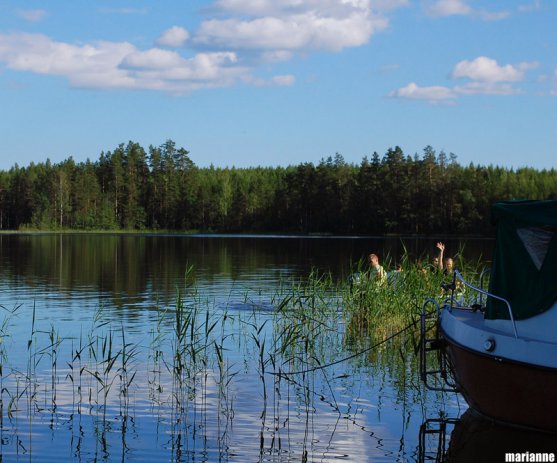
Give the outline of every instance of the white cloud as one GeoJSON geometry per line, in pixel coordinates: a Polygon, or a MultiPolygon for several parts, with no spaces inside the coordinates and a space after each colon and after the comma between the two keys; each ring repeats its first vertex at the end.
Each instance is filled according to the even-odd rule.
{"type": "Polygon", "coordinates": [[[438,0],[426,7],[426,11],[430,16],[439,17],[449,16],[456,15],[468,15],[472,13],[472,8],[463,0],[438,0]]]}
{"type": "Polygon", "coordinates": [[[388,11],[390,10],[408,6],[409,4],[409,0],[371,0],[371,6],[372,10],[377,11],[388,11]]]}
{"type": "Polygon", "coordinates": [[[274,84],[281,86],[289,86],[294,85],[295,81],[295,77],[292,75],[282,75],[278,76],[275,76],[271,79],[274,84]]]}
{"type": "Polygon", "coordinates": [[[184,59],[177,53],[156,48],[145,51],[135,51],[126,55],[122,60],[119,67],[131,69],[166,69],[178,67],[184,62],[184,59]]]}
{"type": "Polygon", "coordinates": [[[215,8],[222,11],[257,17],[268,16],[280,16],[297,14],[309,11],[319,11],[325,14],[333,16],[344,15],[350,12],[357,11],[386,11],[406,6],[409,4],[409,0],[217,0],[215,3],[215,8]]]}
{"type": "Polygon", "coordinates": [[[408,0],[394,0],[389,3],[384,0],[373,1],[369,0],[220,0],[215,3],[217,8],[230,16],[225,19],[212,19],[202,22],[193,39],[195,43],[213,47],[226,46],[239,49],[307,51],[317,50],[338,51],[348,47],[356,47],[366,44],[373,34],[388,27],[388,19],[380,12],[406,5],[408,0]]]}
{"type": "Polygon", "coordinates": [[[472,81],[452,87],[438,86],[420,87],[413,82],[389,94],[392,97],[427,101],[431,103],[438,103],[443,101],[454,102],[458,97],[472,95],[498,95],[503,96],[519,94],[523,91],[512,84],[524,80],[526,71],[538,67],[538,62],[524,62],[517,65],[499,65],[496,60],[483,56],[471,61],[463,60],[455,66],[451,75],[452,79],[465,78],[472,81]]]}
{"type": "Polygon", "coordinates": [[[454,87],[454,92],[464,95],[474,95],[478,94],[493,95],[514,95],[522,93],[521,90],[514,87],[510,83],[488,82],[470,82],[466,84],[454,87]]]}
{"type": "Polygon", "coordinates": [[[42,21],[47,14],[45,10],[39,9],[19,9],[16,13],[19,17],[29,22],[38,22],[42,21]]]}
{"type": "Polygon", "coordinates": [[[494,12],[490,12],[484,9],[478,9],[475,14],[481,19],[485,21],[497,21],[505,19],[509,17],[510,16],[510,12],[506,11],[494,12]]]}
{"type": "Polygon", "coordinates": [[[81,73],[96,73],[106,69],[116,69],[123,57],[136,50],[131,44],[124,42],[118,43],[102,42],[92,45],[75,46],[61,42],[55,42],[46,36],[38,34],[13,33],[15,34],[0,34],[0,60],[5,62],[8,68],[23,71],[29,71],[42,74],[65,75],[77,78],[81,73]]]}
{"type": "Polygon", "coordinates": [[[163,34],[157,39],[156,44],[160,46],[175,47],[175,48],[182,47],[186,43],[189,38],[189,32],[185,29],[181,27],[175,26],[163,32],[163,34]]]}
{"type": "Polygon", "coordinates": [[[454,100],[456,97],[455,93],[449,87],[439,86],[419,87],[416,83],[412,82],[406,86],[390,93],[389,96],[398,98],[418,100],[424,100],[431,103],[449,102],[454,100]]]}
{"type": "Polygon", "coordinates": [[[473,16],[485,21],[495,21],[505,19],[511,14],[507,11],[495,12],[491,12],[484,9],[474,9],[468,4],[466,0],[436,0],[429,3],[425,9],[427,15],[434,17],[445,17],[458,15],[465,16],[473,16]]]}
{"type": "Polygon", "coordinates": [[[382,74],[386,74],[394,72],[399,70],[400,68],[400,64],[396,63],[391,63],[393,64],[387,64],[380,66],[379,71],[382,74]]]}
{"type": "Polygon", "coordinates": [[[514,66],[509,64],[505,65],[499,65],[496,60],[484,56],[480,56],[472,61],[465,60],[458,63],[453,70],[452,75],[453,78],[469,78],[476,81],[485,82],[515,82],[522,81],[527,70],[537,67],[537,62],[528,63],[524,62],[514,66]]]}
{"type": "Polygon", "coordinates": [[[518,7],[518,11],[521,12],[527,12],[536,11],[540,9],[541,9],[541,0],[534,0],[534,2],[526,4],[521,5],[518,7]]]}
{"type": "Polygon", "coordinates": [[[220,10],[228,11],[242,14],[253,15],[265,15],[272,14],[282,9],[289,8],[294,8],[301,1],[293,0],[274,1],[270,0],[216,0],[215,7],[220,10]]]}
{"type": "Polygon", "coordinates": [[[292,51],[282,50],[275,50],[271,51],[266,51],[261,54],[261,59],[265,62],[283,62],[292,59],[293,55],[292,51]]]}
{"type": "Polygon", "coordinates": [[[54,41],[45,35],[16,33],[18,34],[0,34],[0,60],[10,69],[64,77],[75,87],[106,89],[139,89],[158,90],[181,94],[204,88],[222,87],[242,83],[257,85],[262,81],[266,85],[293,85],[294,76],[276,76],[267,81],[256,80],[252,75],[253,70],[240,64],[237,55],[232,52],[212,52],[198,53],[187,59],[176,52],[157,48],[139,50],[128,42],[99,42],[83,45],[76,45],[54,41]]]}
{"type": "Polygon", "coordinates": [[[97,11],[104,14],[114,14],[133,15],[137,14],[142,15],[147,14],[150,10],[147,8],[101,8],[97,11]]]}
{"type": "MultiPolygon", "coordinates": [[[[177,25],[163,31],[151,49],[139,49],[129,42],[95,42],[80,44],[58,42],[44,35],[16,33],[0,35],[0,59],[9,69],[43,74],[63,76],[75,87],[107,88],[153,89],[180,92],[198,88],[224,86],[242,83],[253,85],[293,85],[296,79],[291,75],[280,75],[264,79],[255,76],[257,65],[288,61],[294,57],[316,51],[338,52],[346,48],[364,46],[375,33],[388,27],[389,23],[385,13],[409,4],[409,0],[216,0],[209,11],[217,15],[201,22],[196,30],[189,31],[177,25]],[[178,48],[188,45],[188,56],[166,48],[178,48]]],[[[106,13],[131,14],[146,13],[145,9],[104,8],[99,11],[106,13]]]]}
{"type": "Polygon", "coordinates": [[[227,45],[233,48],[248,49],[279,50],[316,50],[339,51],[347,47],[356,47],[366,44],[373,33],[386,27],[387,23],[381,20],[372,20],[366,16],[354,15],[344,18],[320,17],[311,12],[286,18],[268,17],[246,21],[237,19],[217,20],[210,20],[202,23],[194,40],[197,43],[219,47],[227,45]]]}
{"type": "Polygon", "coordinates": [[[249,69],[233,65],[237,59],[233,53],[200,53],[189,59],[183,59],[174,66],[156,68],[145,62],[146,66],[128,70],[137,83],[137,88],[164,90],[175,93],[183,93],[202,88],[225,87],[241,82],[249,82],[251,75],[249,69]]]}
{"type": "Polygon", "coordinates": [[[279,86],[292,86],[295,82],[295,77],[291,75],[278,75],[267,79],[251,76],[245,76],[243,80],[246,84],[260,87],[279,86]]]}

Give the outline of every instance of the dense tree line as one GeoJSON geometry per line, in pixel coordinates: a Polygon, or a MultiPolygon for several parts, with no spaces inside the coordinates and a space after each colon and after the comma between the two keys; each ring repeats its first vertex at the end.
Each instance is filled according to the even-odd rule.
{"type": "Polygon", "coordinates": [[[98,161],[77,163],[71,158],[55,165],[49,161],[0,172],[0,229],[153,229],[228,232],[264,232],[370,234],[486,233],[489,229],[490,206],[496,200],[525,198],[534,199],[557,198],[557,170],[514,169],[474,165],[460,166],[455,156],[426,147],[421,155],[408,156],[398,147],[389,149],[382,157],[377,153],[363,159],[359,165],[347,163],[339,153],[316,164],[308,163],[285,167],[221,168],[200,168],[193,163],[187,150],[168,140],[161,147],[150,146],[147,151],[137,143],[122,144],[112,151],[101,153],[98,161]]]}

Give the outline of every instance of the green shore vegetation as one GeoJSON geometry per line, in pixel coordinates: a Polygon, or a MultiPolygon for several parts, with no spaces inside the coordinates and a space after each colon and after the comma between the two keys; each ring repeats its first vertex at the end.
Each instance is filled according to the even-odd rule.
{"type": "Polygon", "coordinates": [[[496,200],[557,198],[557,170],[514,169],[494,166],[460,165],[453,153],[437,152],[429,145],[420,154],[406,155],[399,147],[391,148],[382,156],[375,152],[363,158],[359,165],[347,163],[340,153],[324,158],[317,164],[310,163],[281,167],[222,168],[197,166],[191,159],[188,151],[169,140],[159,146],[143,147],[131,141],[101,154],[96,161],[75,162],[71,157],[57,164],[47,161],[23,167],[17,165],[6,171],[0,171],[0,230],[27,230],[149,231],[153,230],[234,233],[275,233],[384,235],[389,234],[490,234],[490,207],[496,200]]]}

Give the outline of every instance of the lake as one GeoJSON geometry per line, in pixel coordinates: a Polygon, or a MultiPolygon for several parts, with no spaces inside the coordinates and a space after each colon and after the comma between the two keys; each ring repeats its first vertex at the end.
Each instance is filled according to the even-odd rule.
{"type": "MultiPolygon", "coordinates": [[[[355,341],[348,338],[341,300],[292,299],[292,287],[301,288],[312,270],[331,273],[334,279],[346,280],[359,260],[374,251],[393,265],[404,252],[426,261],[434,255],[436,239],[407,238],[162,235],[89,234],[0,234],[0,313],[1,461],[173,461],[178,462],[257,461],[304,462],[354,461],[427,461],[438,456],[438,443],[458,435],[467,406],[458,394],[427,391],[420,382],[411,331],[373,348],[382,333],[355,341]]],[[[494,241],[488,239],[462,240],[444,239],[449,255],[463,254],[466,259],[488,261],[494,241]]],[[[458,462],[458,456],[453,438],[451,458],[458,462]]],[[[510,438],[503,428],[501,441],[510,438]]]]}

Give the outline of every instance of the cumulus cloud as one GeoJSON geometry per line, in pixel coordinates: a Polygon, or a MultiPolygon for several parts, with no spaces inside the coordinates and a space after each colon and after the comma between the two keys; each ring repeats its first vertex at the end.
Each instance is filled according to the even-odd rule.
{"type": "Polygon", "coordinates": [[[466,84],[457,86],[454,87],[454,92],[463,95],[474,95],[478,94],[491,95],[514,95],[522,93],[521,90],[514,87],[510,83],[488,82],[470,82],[466,84]]]}
{"type": "Polygon", "coordinates": [[[426,12],[431,16],[439,17],[457,15],[468,15],[472,13],[472,8],[463,0],[438,0],[426,7],[426,12]]]}
{"type": "Polygon", "coordinates": [[[236,13],[253,16],[280,16],[299,13],[309,11],[320,11],[326,14],[334,16],[345,14],[348,12],[357,10],[364,11],[372,10],[378,12],[387,11],[409,5],[409,0],[217,0],[215,3],[215,8],[221,11],[236,13]]]}
{"type": "MultiPolygon", "coordinates": [[[[366,45],[374,34],[388,27],[389,23],[387,12],[409,5],[409,0],[215,0],[210,11],[216,15],[202,21],[196,29],[191,31],[177,25],[164,30],[150,49],[140,49],[128,42],[98,42],[75,44],[56,41],[44,35],[17,33],[0,33],[0,60],[10,69],[65,77],[75,87],[152,89],[181,92],[199,88],[231,85],[239,83],[254,85],[293,85],[296,79],[291,75],[280,75],[262,78],[256,76],[258,66],[287,61],[298,55],[306,55],[314,51],[337,52],[350,47],[366,45]],[[186,46],[187,58],[176,49],[186,46]]],[[[104,13],[132,14],[145,13],[144,9],[104,9],[104,13]]]]}
{"type": "Polygon", "coordinates": [[[194,40],[198,43],[217,47],[227,45],[235,48],[246,49],[285,50],[316,50],[339,51],[347,47],[357,47],[367,43],[373,32],[385,28],[387,24],[381,20],[371,20],[363,16],[355,15],[344,18],[321,17],[312,12],[293,16],[287,18],[267,17],[247,21],[238,19],[216,20],[210,20],[202,23],[194,40]]]}
{"type": "Polygon", "coordinates": [[[292,51],[282,50],[273,50],[271,51],[266,51],[262,52],[260,56],[263,62],[283,62],[292,59],[293,55],[292,51]]]}
{"type": "Polygon", "coordinates": [[[427,15],[434,17],[445,17],[458,15],[465,16],[473,16],[485,21],[495,21],[507,18],[510,14],[508,11],[492,12],[482,9],[474,9],[468,4],[466,0],[434,0],[426,6],[425,10],[427,15]]]}
{"type": "Polygon", "coordinates": [[[163,32],[161,36],[157,39],[156,44],[160,46],[175,47],[175,48],[182,47],[188,40],[190,35],[188,31],[180,26],[175,26],[163,32]]]}
{"type": "Polygon", "coordinates": [[[389,96],[399,98],[417,100],[424,100],[431,103],[449,102],[454,100],[456,97],[455,93],[450,88],[442,86],[435,86],[421,87],[413,82],[406,86],[390,93],[389,96]]]}
{"type": "MultiPolygon", "coordinates": [[[[0,34],[0,60],[10,69],[66,77],[72,86],[79,87],[107,89],[119,88],[160,90],[177,93],[184,93],[201,88],[220,87],[248,81],[252,70],[237,64],[237,55],[231,52],[217,52],[199,53],[187,59],[174,52],[157,48],[141,51],[128,42],[99,42],[83,45],[76,45],[54,41],[42,34],[0,34]]],[[[280,80],[276,84],[285,85],[280,80]]]]}
{"type": "Polygon", "coordinates": [[[409,4],[409,0],[373,0],[369,3],[371,3],[371,8],[376,11],[388,11],[390,10],[408,6],[409,4]]]}
{"type": "Polygon", "coordinates": [[[108,8],[99,8],[98,12],[105,14],[111,14],[132,15],[143,15],[149,12],[149,8],[108,8]]]}
{"type": "Polygon", "coordinates": [[[391,63],[393,64],[387,64],[380,66],[379,71],[382,74],[386,74],[394,72],[399,70],[400,68],[400,64],[396,63],[391,63]]]}
{"type": "Polygon", "coordinates": [[[147,84],[146,88],[167,89],[172,91],[189,90],[205,87],[220,87],[232,85],[240,81],[244,81],[249,78],[249,70],[240,66],[232,65],[237,61],[234,53],[220,52],[222,53],[200,53],[189,59],[181,59],[173,65],[162,67],[148,61],[136,63],[134,68],[129,69],[131,75],[139,82],[147,84]],[[157,87],[152,87],[153,82],[157,87]]]}
{"type": "Polygon", "coordinates": [[[279,86],[292,86],[295,82],[295,77],[292,75],[280,75],[274,76],[268,79],[252,76],[244,76],[244,83],[251,85],[260,87],[279,86]]]}
{"type": "Polygon", "coordinates": [[[277,85],[282,86],[290,86],[294,84],[295,82],[295,77],[292,75],[277,75],[279,76],[274,76],[271,80],[271,82],[277,85]]]}
{"type": "Polygon", "coordinates": [[[527,12],[536,11],[540,9],[541,9],[541,0],[534,0],[534,2],[526,4],[521,5],[518,7],[518,11],[521,12],[527,12]]]}
{"type": "Polygon", "coordinates": [[[465,60],[458,63],[453,70],[452,75],[453,79],[466,78],[482,82],[515,82],[522,81],[527,70],[535,68],[538,64],[534,62],[530,63],[524,62],[514,66],[509,64],[505,65],[499,65],[496,60],[484,56],[480,56],[472,61],[465,60]]]}
{"type": "Polygon", "coordinates": [[[389,3],[384,0],[374,2],[369,0],[220,0],[215,3],[217,8],[232,16],[225,19],[210,19],[202,22],[193,39],[197,44],[214,47],[227,46],[240,49],[308,51],[316,50],[339,51],[345,48],[361,46],[368,42],[373,34],[388,27],[388,20],[381,11],[407,5],[407,0],[395,0],[389,3]]]}
{"type": "Polygon", "coordinates": [[[181,65],[185,61],[179,54],[165,50],[155,48],[145,51],[135,51],[128,54],[123,58],[119,67],[131,69],[164,69],[173,68],[181,65]]]}
{"type": "Polygon", "coordinates": [[[417,100],[424,100],[430,103],[438,103],[444,101],[455,101],[459,96],[478,95],[498,95],[503,96],[521,94],[522,90],[512,85],[524,80],[526,72],[537,67],[539,63],[533,62],[525,62],[514,65],[499,65],[496,60],[482,56],[471,61],[465,60],[456,64],[450,76],[454,79],[467,79],[471,81],[451,87],[437,86],[421,87],[413,82],[388,94],[392,97],[417,100]]]}
{"type": "Polygon", "coordinates": [[[507,11],[491,12],[484,9],[480,9],[476,11],[476,15],[481,19],[485,21],[497,21],[505,19],[509,17],[511,12],[507,11]]]}
{"type": "Polygon", "coordinates": [[[123,74],[118,71],[118,66],[123,57],[136,50],[131,44],[124,42],[119,43],[101,42],[94,45],[77,46],[60,42],[56,42],[41,34],[13,33],[15,34],[0,34],[0,60],[6,63],[8,68],[21,71],[29,71],[42,74],[63,75],[69,76],[71,81],[78,82],[82,75],[103,73],[102,72],[110,73],[115,82],[121,81],[115,74],[123,74]]]}
{"type": "Polygon", "coordinates": [[[19,9],[16,13],[19,17],[29,22],[39,22],[44,19],[46,15],[46,11],[41,9],[19,9]]]}

